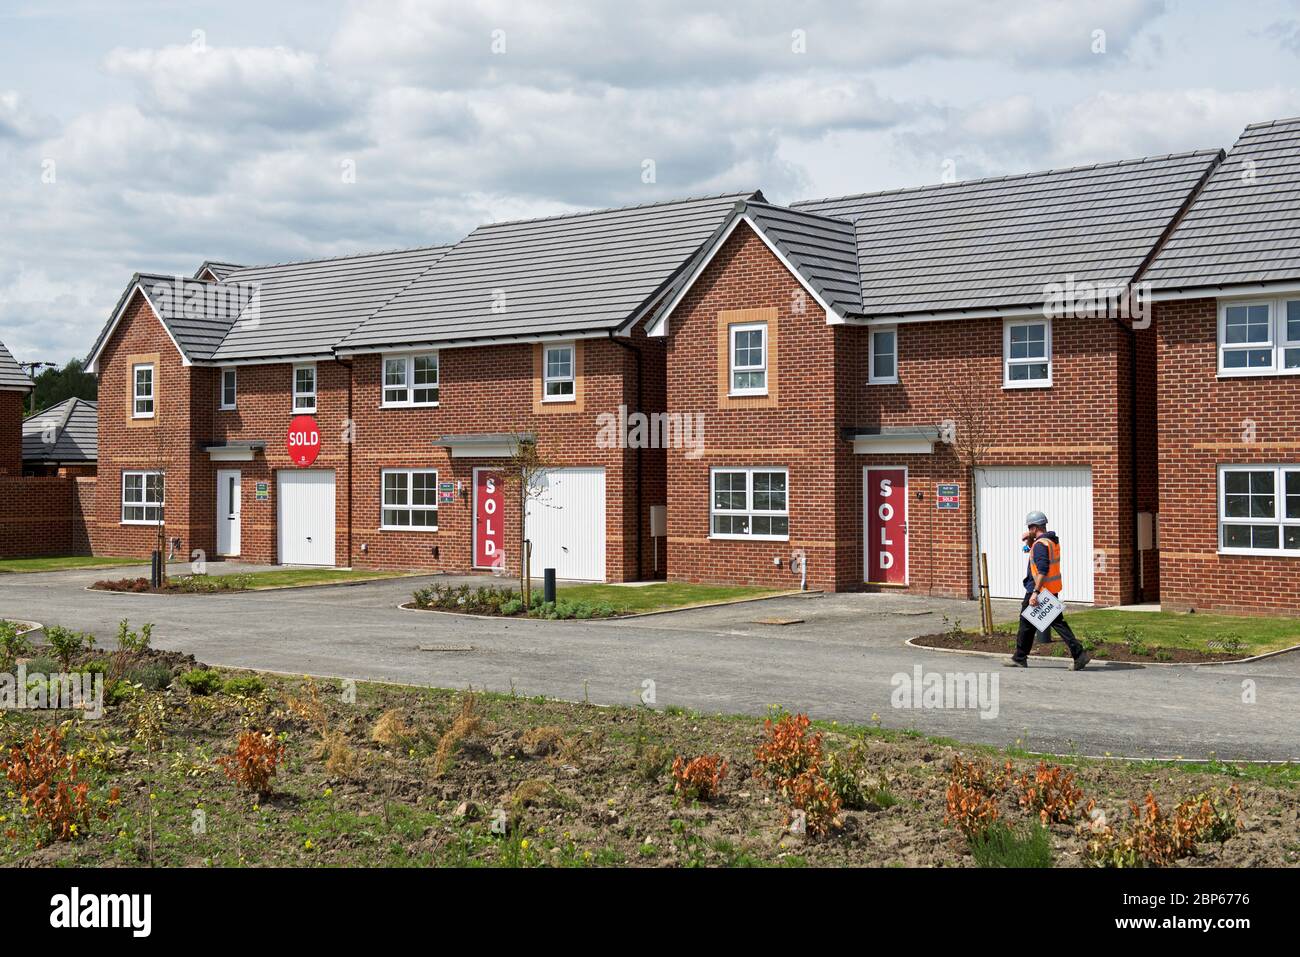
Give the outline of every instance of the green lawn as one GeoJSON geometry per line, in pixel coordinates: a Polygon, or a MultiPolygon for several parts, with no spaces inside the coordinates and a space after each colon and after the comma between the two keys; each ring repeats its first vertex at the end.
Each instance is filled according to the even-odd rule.
{"type": "Polygon", "coordinates": [[[149,560],[145,558],[137,558],[77,556],[7,559],[0,560],[0,574],[42,572],[127,565],[147,565],[149,560]]]}
{"type": "Polygon", "coordinates": [[[270,588],[315,585],[366,581],[409,576],[409,572],[376,570],[357,570],[322,568],[289,568],[240,574],[239,578],[252,590],[270,588]]]}
{"type": "Polygon", "coordinates": [[[780,590],[754,586],[736,586],[672,583],[665,582],[651,585],[632,587],[604,584],[574,585],[561,585],[557,587],[557,600],[575,603],[584,602],[592,604],[609,603],[621,614],[639,613],[779,594],[780,590]]]}
{"type": "MultiPolygon", "coordinates": [[[[1239,639],[1244,654],[1260,654],[1300,644],[1300,619],[1163,612],[1133,612],[1102,609],[1067,611],[1067,619],[1077,635],[1097,641],[1123,642],[1134,634],[1150,647],[1181,648],[1203,651],[1212,641],[1223,650],[1231,651],[1234,641],[1239,639]]],[[[999,624],[999,631],[1016,631],[1017,622],[999,624]]]]}

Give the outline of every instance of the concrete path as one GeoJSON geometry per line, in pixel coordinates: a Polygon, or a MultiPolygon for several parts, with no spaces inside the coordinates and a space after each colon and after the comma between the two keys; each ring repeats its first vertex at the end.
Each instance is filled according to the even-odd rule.
{"type": "MultiPolygon", "coordinates": [[[[978,621],[974,602],[863,594],[794,597],[612,622],[509,621],[400,610],[396,606],[430,578],[407,578],[354,585],[223,595],[165,596],[88,593],[84,586],[106,575],[103,570],[0,576],[0,617],[29,618],[92,631],[110,644],[119,619],[155,622],[155,646],[187,652],[215,665],[450,687],[466,686],[612,704],[632,704],[651,680],[657,707],[677,705],[709,712],[762,714],[773,703],[826,719],[883,725],[997,745],[1019,744],[1031,750],[1098,755],[1275,760],[1300,760],[1300,656],[1291,654],[1248,665],[1187,667],[1102,665],[1074,674],[1065,662],[1036,662],[1029,670],[1005,670],[998,659],[916,649],[903,644],[907,637],[944,630],[945,620],[978,621]],[[928,673],[973,672],[998,694],[978,708],[894,708],[894,675],[910,678],[916,665],[928,673]],[[799,624],[758,624],[759,619],[803,619],[799,624]]],[[[998,618],[1014,619],[1016,605],[998,602],[998,618]]]]}

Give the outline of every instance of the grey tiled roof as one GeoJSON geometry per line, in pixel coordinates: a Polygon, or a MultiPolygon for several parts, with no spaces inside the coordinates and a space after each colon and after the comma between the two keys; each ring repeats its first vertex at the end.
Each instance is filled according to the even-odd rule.
{"type": "Polygon", "coordinates": [[[78,398],[70,398],[24,419],[22,426],[23,461],[78,462],[93,462],[97,460],[97,402],[78,398]]]}
{"type": "Polygon", "coordinates": [[[1042,306],[1045,285],[1074,277],[1077,282],[1114,283],[1129,282],[1220,152],[1200,151],[1107,164],[796,203],[793,208],[849,220],[855,224],[862,291],[861,315],[888,316],[1042,306]]]}
{"type": "Polygon", "coordinates": [[[342,350],[600,331],[618,328],[655,303],[740,200],[761,199],[761,194],[750,192],[589,212],[482,226],[453,247],[435,268],[414,282],[339,343],[342,350]]]}
{"type": "Polygon", "coordinates": [[[256,324],[243,315],[229,330],[210,358],[219,361],[279,356],[328,356],[339,341],[439,260],[452,247],[440,246],[242,269],[228,273],[226,284],[257,284],[260,289],[256,324]]]}
{"type": "Polygon", "coordinates": [[[861,290],[853,224],[845,219],[838,219],[818,214],[810,210],[797,210],[751,201],[743,207],[770,240],[829,305],[841,313],[858,313],[861,302],[861,290]]]}
{"type": "Polygon", "coordinates": [[[27,372],[19,365],[2,342],[0,342],[0,388],[9,389],[31,389],[34,384],[27,372]]]}
{"type": "Polygon", "coordinates": [[[195,279],[199,276],[206,270],[212,273],[218,281],[224,281],[229,274],[235,271],[243,269],[248,267],[231,263],[208,260],[204,262],[196,271],[194,275],[195,279]]]}
{"type": "Polygon", "coordinates": [[[1300,279],[1300,117],[1249,125],[1215,172],[1143,276],[1156,292],[1300,279]]]}

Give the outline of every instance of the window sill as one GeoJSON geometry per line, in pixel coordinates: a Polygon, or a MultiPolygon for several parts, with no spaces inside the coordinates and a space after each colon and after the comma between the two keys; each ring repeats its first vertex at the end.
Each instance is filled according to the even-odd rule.
{"type": "Polygon", "coordinates": [[[1052,387],[1051,379],[1043,381],[1021,382],[1010,382],[1004,380],[1003,389],[1008,390],[1037,389],[1047,389],[1052,387]]]}
{"type": "Polygon", "coordinates": [[[768,397],[769,393],[767,390],[747,390],[743,391],[728,391],[728,398],[763,398],[768,397]]]}
{"type": "Polygon", "coordinates": [[[1292,558],[1300,560],[1300,549],[1226,549],[1220,548],[1216,553],[1221,556],[1234,557],[1292,558]]]}
{"type": "Polygon", "coordinates": [[[132,413],[132,420],[138,421],[143,420],[149,420],[155,417],[154,413],[149,413],[145,414],[139,413],[132,413]]]}
{"type": "Polygon", "coordinates": [[[435,533],[439,530],[437,526],[429,527],[430,526],[419,527],[397,526],[390,526],[380,525],[377,530],[383,532],[430,532],[435,533]]]}
{"type": "Polygon", "coordinates": [[[384,402],[378,407],[382,410],[387,409],[402,409],[437,408],[441,404],[438,402],[384,402]]]}
{"type": "Polygon", "coordinates": [[[232,405],[230,406],[222,405],[218,407],[217,411],[237,411],[237,407],[232,405]]]}
{"type": "Polygon", "coordinates": [[[868,386],[881,385],[898,385],[900,380],[896,376],[895,378],[881,379],[869,379],[867,383],[868,386]]]}
{"type": "Polygon", "coordinates": [[[1253,378],[1269,378],[1281,376],[1295,376],[1300,375],[1300,368],[1293,369],[1281,369],[1226,370],[1222,369],[1218,370],[1216,377],[1220,379],[1253,378]]]}
{"type": "Polygon", "coordinates": [[[308,408],[293,408],[291,414],[296,415],[315,415],[317,412],[316,406],[308,408]]]}
{"type": "Polygon", "coordinates": [[[773,542],[787,542],[790,540],[788,535],[748,535],[726,534],[709,534],[709,540],[728,541],[750,541],[773,542]]]}
{"type": "Polygon", "coordinates": [[[163,521],[138,520],[121,520],[119,525],[126,526],[140,526],[157,527],[163,524],[163,521]]]}
{"type": "Polygon", "coordinates": [[[553,404],[576,403],[576,396],[571,396],[553,397],[543,396],[542,403],[553,404]]]}

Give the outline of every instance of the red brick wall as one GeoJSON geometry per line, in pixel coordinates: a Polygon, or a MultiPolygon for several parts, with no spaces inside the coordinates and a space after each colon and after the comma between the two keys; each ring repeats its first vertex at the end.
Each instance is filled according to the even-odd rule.
{"type": "Polygon", "coordinates": [[[705,412],[706,454],[693,460],[679,450],[669,451],[669,576],[678,580],[738,581],[787,585],[798,580],[771,560],[800,548],[808,554],[811,588],[862,589],[862,469],[869,465],[908,466],[912,511],[908,591],[967,597],[972,579],[969,534],[971,492],[952,449],[940,444],[932,455],[854,455],[851,444],[838,438],[840,427],[935,426],[953,414],[945,395],[945,383],[967,378],[979,382],[995,435],[987,466],[1091,465],[1094,491],[1094,547],[1099,553],[1095,600],[1106,604],[1132,600],[1132,518],[1128,503],[1127,420],[1120,417],[1118,391],[1129,366],[1124,335],[1110,320],[1057,319],[1053,324],[1053,385],[1050,389],[1010,390],[1002,388],[1002,319],[907,324],[899,327],[899,385],[867,385],[867,328],[827,325],[819,307],[796,313],[795,280],[754,233],[741,225],[669,319],[668,386],[670,412],[705,412]],[[790,542],[742,542],[709,539],[709,467],[764,464],[789,468],[790,542]],[[719,411],[715,388],[717,314],[723,310],[777,308],[777,406],[719,411]],[[942,481],[962,484],[962,510],[941,512],[934,508],[934,485],[942,481]],[[1050,446],[1042,445],[1042,423],[1058,422],[1050,446]]]}
{"type": "MultiPolygon", "coordinates": [[[[643,474],[641,521],[644,574],[651,575],[653,549],[648,520],[650,506],[664,502],[663,452],[597,448],[598,415],[636,404],[636,362],[632,352],[602,338],[582,341],[582,406],[572,411],[534,407],[534,344],[443,350],[440,354],[440,406],[432,409],[380,409],[382,357],[371,355],[317,363],[317,421],[323,442],[314,468],[335,471],[337,565],[462,571],[472,567],[472,468],[504,464],[500,460],[456,458],[432,442],[446,433],[534,432],[545,459],[558,466],[604,466],[606,481],[606,576],[615,581],[637,577],[635,463],[641,455],[643,474]],[[379,531],[381,470],[383,467],[437,467],[440,481],[461,481],[464,495],[440,508],[437,532],[379,531]]],[[[294,467],[283,444],[292,411],[290,363],[239,366],[236,410],[220,410],[218,369],[184,366],[158,322],[142,303],[134,303],[104,352],[100,399],[100,492],[97,505],[96,549],[115,554],[146,553],[153,545],[153,529],[120,525],[121,470],[156,460],[158,428],[128,424],[129,355],[157,352],[161,356],[158,388],[167,463],[167,534],[183,538],[182,555],[196,549],[215,557],[216,471],[225,468],[241,470],[241,560],[263,563],[277,562],[277,472],[294,467]],[[249,462],[214,462],[198,448],[205,443],[263,441],[266,447],[249,462]],[[256,501],[256,482],[270,483],[270,499],[256,501]]],[[[631,341],[642,351],[644,402],[663,402],[664,346],[639,331],[631,341]]],[[[518,570],[518,509],[506,506],[507,569],[518,570]]]]}
{"type": "Polygon", "coordinates": [[[75,478],[0,476],[0,558],[10,558],[84,554],[88,549],[77,502],[75,478]]]}
{"type": "Polygon", "coordinates": [[[128,470],[166,468],[166,536],[182,540],[178,555],[187,556],[192,548],[202,548],[211,535],[215,508],[194,508],[188,491],[195,462],[190,404],[194,378],[208,371],[185,366],[175,346],[141,294],[137,292],[99,358],[98,451],[94,541],[97,554],[146,557],[157,544],[156,526],[121,524],[122,472],[128,470]],[[155,356],[155,417],[149,421],[131,418],[132,356],[155,356]]]}
{"type": "Polygon", "coordinates": [[[1157,304],[1159,383],[1158,389],[1160,496],[1160,581],[1162,605],[1173,610],[1197,609],[1249,613],[1300,614],[1296,595],[1300,558],[1218,555],[1218,465],[1223,464],[1300,464],[1300,376],[1217,378],[1217,301],[1211,298],[1157,304]]]}
{"type": "Polygon", "coordinates": [[[22,474],[22,420],[27,393],[18,391],[0,390],[0,475],[9,474],[22,474]]]}

